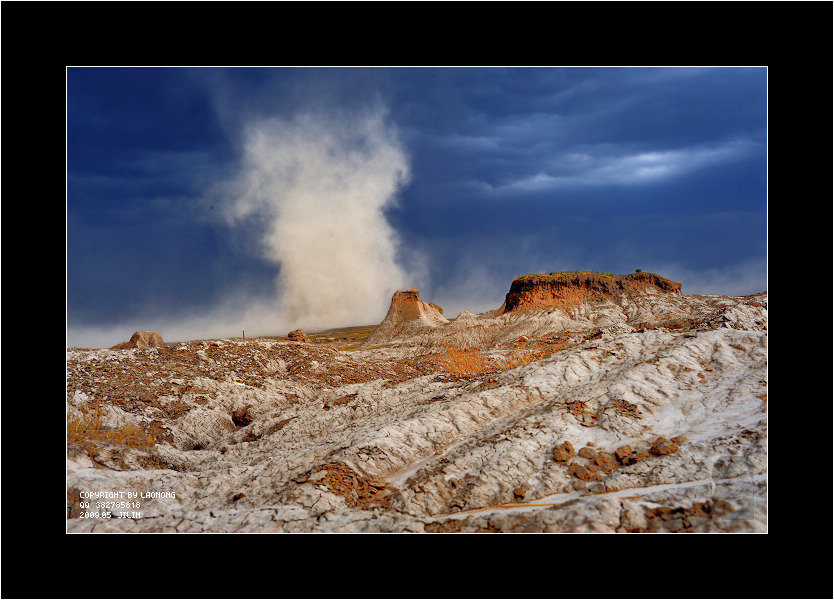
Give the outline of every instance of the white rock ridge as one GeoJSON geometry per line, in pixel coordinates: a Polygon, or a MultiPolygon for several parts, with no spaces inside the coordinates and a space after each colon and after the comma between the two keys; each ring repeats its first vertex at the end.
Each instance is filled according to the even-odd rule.
{"type": "Polygon", "coordinates": [[[646,288],[564,304],[492,311],[450,321],[409,291],[396,293],[387,317],[357,350],[340,352],[329,343],[300,344],[279,339],[203,340],[146,349],[97,350],[67,349],[68,427],[101,416],[96,431],[67,436],[67,532],[188,532],[767,532],[767,293],[742,297],[694,296],[646,288]]]}

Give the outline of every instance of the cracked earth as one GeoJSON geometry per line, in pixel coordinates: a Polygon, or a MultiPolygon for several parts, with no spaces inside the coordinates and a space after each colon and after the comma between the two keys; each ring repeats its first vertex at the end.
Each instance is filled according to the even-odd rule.
{"type": "Polygon", "coordinates": [[[403,533],[519,532],[767,532],[767,294],[739,297],[647,293],[557,308],[464,315],[402,335],[358,345],[323,335],[302,343],[284,338],[195,340],[146,349],[67,349],[67,532],[370,532],[403,533]],[[69,436],[69,424],[93,423],[79,435],[69,436]]]}

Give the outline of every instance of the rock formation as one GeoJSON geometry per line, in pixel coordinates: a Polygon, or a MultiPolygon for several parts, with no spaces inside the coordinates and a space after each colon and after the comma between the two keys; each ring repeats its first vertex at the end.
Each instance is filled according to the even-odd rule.
{"type": "Polygon", "coordinates": [[[111,349],[116,349],[139,348],[144,349],[158,347],[162,347],[165,345],[160,334],[155,331],[136,331],[131,337],[129,341],[115,346],[111,349]]]}
{"type": "Polygon", "coordinates": [[[442,314],[442,309],[434,303],[426,303],[419,298],[419,291],[415,289],[404,290],[397,290],[394,294],[386,317],[365,341],[360,346],[365,348],[389,343],[397,339],[405,338],[432,330],[450,323],[442,314]]]}
{"type": "Polygon", "coordinates": [[[652,273],[638,272],[622,276],[614,276],[589,273],[563,273],[548,275],[529,275],[516,278],[512,283],[504,304],[504,313],[520,310],[558,308],[581,303],[594,303],[609,300],[617,301],[623,297],[633,297],[642,294],[658,294],[681,295],[681,284],[652,273]]]}
{"type": "Polygon", "coordinates": [[[767,532],[767,296],[682,295],[679,285],[647,273],[610,280],[575,278],[573,288],[542,277],[539,287],[519,284],[507,298],[512,310],[463,315],[451,323],[412,290],[396,292],[387,316],[363,347],[342,353],[326,342],[303,344],[274,339],[199,340],[129,351],[68,349],[67,359],[67,532],[88,532],[767,532]],[[95,507],[98,499],[120,502],[113,510],[95,507]]]}
{"type": "Polygon", "coordinates": [[[293,331],[288,334],[288,340],[296,342],[305,343],[312,343],[312,341],[306,333],[302,329],[298,329],[293,331]]]}
{"type": "Polygon", "coordinates": [[[458,318],[452,321],[430,311],[431,307],[418,299],[416,290],[398,291],[394,296],[387,317],[364,342],[362,348],[387,344],[427,349],[441,349],[449,344],[461,347],[497,347],[516,343],[523,338],[531,339],[559,335],[563,332],[586,335],[603,330],[625,332],[663,326],[681,328],[711,328],[714,321],[747,319],[743,326],[747,328],[761,328],[764,323],[754,305],[731,308],[735,304],[720,297],[681,294],[681,284],[652,273],[641,272],[623,276],[607,276],[587,273],[523,276],[513,281],[501,307],[478,315],[463,310],[458,318]],[[736,311],[731,318],[724,314],[726,310],[736,311]]]}

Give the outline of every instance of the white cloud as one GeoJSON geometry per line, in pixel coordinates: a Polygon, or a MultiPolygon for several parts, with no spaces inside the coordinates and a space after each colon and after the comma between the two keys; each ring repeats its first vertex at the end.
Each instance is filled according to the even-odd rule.
{"type": "Polygon", "coordinates": [[[607,185],[624,186],[644,185],[664,181],[716,165],[738,160],[747,156],[758,146],[754,142],[732,141],[715,146],[707,146],[658,151],[645,151],[616,155],[594,155],[588,152],[572,152],[550,162],[550,171],[559,173],[553,175],[545,171],[521,177],[514,181],[500,186],[485,186],[496,192],[517,191],[526,191],[607,185]]]}

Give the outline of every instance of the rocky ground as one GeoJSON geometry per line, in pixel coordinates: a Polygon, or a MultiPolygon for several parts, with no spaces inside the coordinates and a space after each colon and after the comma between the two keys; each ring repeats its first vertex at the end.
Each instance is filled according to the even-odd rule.
{"type": "Polygon", "coordinates": [[[739,297],[686,295],[642,277],[616,288],[579,279],[569,284],[587,289],[547,295],[541,286],[523,287],[511,304],[522,307],[446,318],[439,307],[420,301],[415,289],[397,293],[388,316],[378,327],[330,332],[297,342],[284,338],[198,340],[144,348],[67,349],[67,532],[767,532],[767,294],[739,297]]]}

